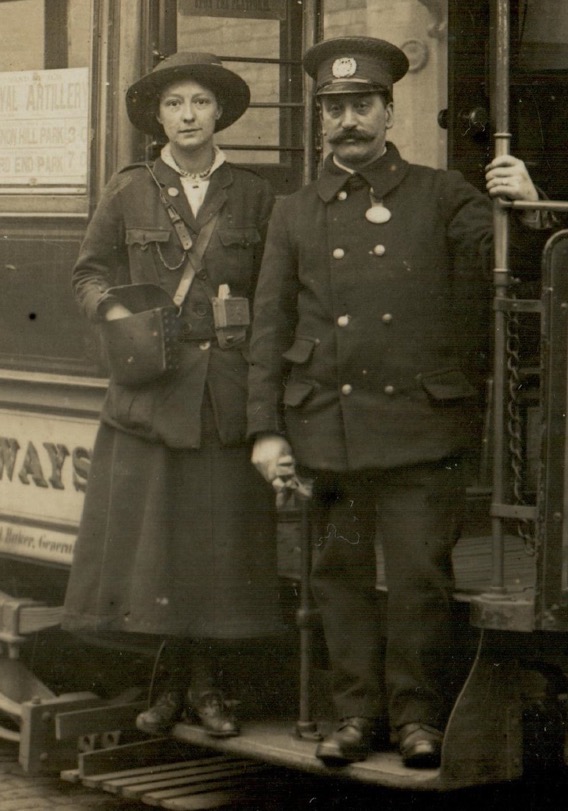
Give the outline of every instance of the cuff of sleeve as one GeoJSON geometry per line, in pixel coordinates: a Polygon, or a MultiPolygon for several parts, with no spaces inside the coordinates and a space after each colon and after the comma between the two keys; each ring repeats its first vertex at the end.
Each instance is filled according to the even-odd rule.
{"type": "Polygon", "coordinates": [[[94,316],[97,321],[104,321],[106,312],[113,305],[118,303],[116,296],[110,293],[106,292],[99,299],[95,306],[94,316]]]}

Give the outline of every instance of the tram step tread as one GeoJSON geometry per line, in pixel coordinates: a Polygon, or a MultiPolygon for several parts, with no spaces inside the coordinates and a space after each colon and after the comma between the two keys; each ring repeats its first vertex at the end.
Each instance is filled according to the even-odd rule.
{"type": "Polygon", "coordinates": [[[246,805],[247,809],[255,806],[250,803],[255,798],[266,801],[268,788],[271,793],[277,792],[280,788],[285,788],[285,779],[275,780],[274,775],[268,772],[253,777],[240,774],[235,778],[202,785],[146,794],[141,798],[145,803],[172,810],[185,811],[192,809],[236,807],[238,805],[246,805]]]}
{"type": "Polygon", "coordinates": [[[159,773],[152,771],[137,776],[124,779],[120,778],[104,781],[102,785],[107,790],[113,790],[126,796],[135,796],[141,793],[195,783],[201,779],[206,782],[237,773],[235,770],[241,770],[246,771],[251,762],[239,759],[226,759],[222,762],[213,763],[209,765],[195,765],[193,761],[186,762],[179,768],[159,773]]]}
{"type": "Polygon", "coordinates": [[[203,757],[194,759],[156,764],[149,765],[142,767],[127,769],[123,769],[107,773],[96,774],[84,779],[84,782],[91,781],[95,784],[104,783],[110,783],[112,781],[127,781],[132,778],[136,778],[142,775],[155,774],[187,768],[188,762],[193,766],[198,766],[202,764],[226,763],[231,759],[226,756],[205,753],[203,757]]]}
{"type": "MultiPolygon", "coordinates": [[[[202,751],[201,756],[187,760],[146,765],[140,767],[100,773],[82,777],[79,769],[63,771],[60,777],[68,782],[81,783],[88,788],[101,790],[114,795],[173,811],[188,811],[200,809],[213,809],[243,806],[250,807],[250,802],[254,797],[265,798],[268,785],[273,792],[277,785],[285,783],[284,771],[260,762],[202,751]]],[[[151,739],[154,744],[163,739],[151,739]]],[[[177,742],[178,750],[181,742],[177,742]]]]}
{"type": "Polygon", "coordinates": [[[203,750],[189,744],[185,745],[166,737],[159,737],[92,751],[79,754],[78,759],[79,772],[82,780],[98,775],[130,769],[153,767],[178,761],[182,759],[189,760],[199,757],[204,757],[203,750]]]}
{"type": "Polygon", "coordinates": [[[119,790],[119,795],[131,799],[140,799],[143,795],[147,801],[169,799],[187,794],[199,794],[217,788],[231,788],[241,781],[247,781],[251,775],[257,776],[268,771],[267,767],[261,764],[257,765],[252,764],[248,767],[236,766],[232,769],[227,768],[216,773],[197,774],[168,780],[141,783],[137,786],[130,786],[119,790]]]}

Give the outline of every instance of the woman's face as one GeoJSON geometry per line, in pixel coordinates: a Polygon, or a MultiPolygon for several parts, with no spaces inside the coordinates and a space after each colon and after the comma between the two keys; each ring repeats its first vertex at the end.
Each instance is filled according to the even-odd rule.
{"type": "Polygon", "coordinates": [[[222,113],[222,109],[212,91],[192,80],[183,80],[167,86],[160,96],[157,118],[162,125],[169,142],[175,147],[186,152],[192,152],[210,144],[215,130],[216,123],[222,113]]]}

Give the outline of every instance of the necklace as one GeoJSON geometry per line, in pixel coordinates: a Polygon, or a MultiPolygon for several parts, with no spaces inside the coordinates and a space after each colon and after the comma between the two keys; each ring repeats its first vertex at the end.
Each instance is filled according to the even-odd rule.
{"type": "Polygon", "coordinates": [[[204,171],[200,172],[191,172],[180,167],[178,163],[172,153],[171,157],[178,171],[182,177],[186,177],[195,182],[203,180],[209,175],[213,166],[215,159],[215,155],[213,155],[211,162],[208,167],[204,171]]]}
{"type": "Polygon", "coordinates": [[[372,223],[377,224],[382,224],[388,222],[392,215],[389,209],[388,209],[383,205],[382,201],[377,199],[374,194],[374,189],[369,190],[371,206],[365,213],[366,219],[372,223]]]}

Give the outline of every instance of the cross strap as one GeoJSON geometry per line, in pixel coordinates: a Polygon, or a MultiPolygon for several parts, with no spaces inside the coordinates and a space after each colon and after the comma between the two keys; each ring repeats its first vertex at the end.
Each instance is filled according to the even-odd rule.
{"type": "MultiPolygon", "coordinates": [[[[150,165],[145,165],[158,188],[160,198],[177,234],[187,259],[178,287],[173,297],[176,306],[181,307],[187,296],[196,275],[203,270],[203,257],[211,238],[218,220],[220,212],[216,212],[202,227],[194,243],[184,222],[175,208],[165,194],[150,165]]],[[[215,295],[210,279],[206,278],[206,285],[209,298],[215,295]]]]}

